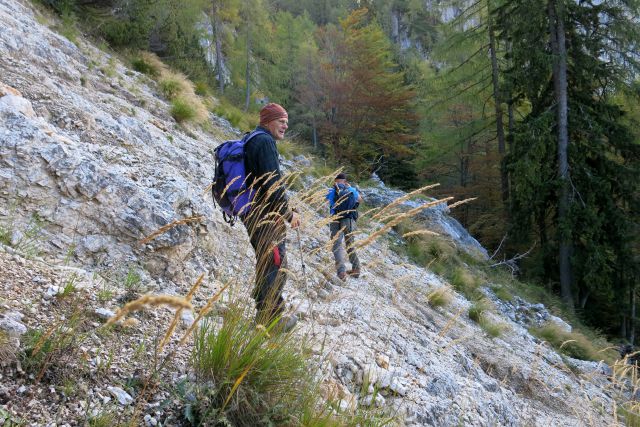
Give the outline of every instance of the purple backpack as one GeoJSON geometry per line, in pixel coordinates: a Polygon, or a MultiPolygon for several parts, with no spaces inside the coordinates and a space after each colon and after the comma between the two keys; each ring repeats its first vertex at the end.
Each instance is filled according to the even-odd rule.
{"type": "Polygon", "coordinates": [[[247,179],[245,167],[245,144],[253,137],[267,132],[260,130],[256,130],[246,133],[241,140],[229,140],[215,148],[215,171],[212,189],[214,201],[223,209],[223,217],[226,222],[233,226],[237,218],[246,215],[250,210],[255,193],[253,189],[247,187],[247,179]]]}

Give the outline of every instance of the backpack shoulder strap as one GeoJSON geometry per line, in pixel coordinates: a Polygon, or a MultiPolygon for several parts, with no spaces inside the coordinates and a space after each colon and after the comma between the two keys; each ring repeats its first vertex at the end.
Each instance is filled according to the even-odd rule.
{"type": "Polygon", "coordinates": [[[242,140],[244,143],[245,144],[251,140],[253,138],[261,134],[267,134],[267,132],[263,130],[257,129],[256,130],[246,133],[242,140]]]}

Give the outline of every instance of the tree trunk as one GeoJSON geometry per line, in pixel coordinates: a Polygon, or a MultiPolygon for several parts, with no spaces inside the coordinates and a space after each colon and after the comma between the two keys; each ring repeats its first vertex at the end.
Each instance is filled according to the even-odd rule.
{"type": "Polygon", "coordinates": [[[630,300],[631,306],[630,315],[629,338],[629,343],[633,346],[635,342],[635,333],[636,311],[636,302],[635,287],[630,288],[630,300]]]}
{"type": "Polygon", "coordinates": [[[399,12],[395,10],[391,10],[391,36],[394,43],[399,45],[399,18],[398,16],[399,12]]]}
{"type": "Polygon", "coordinates": [[[580,298],[579,305],[581,309],[584,309],[585,307],[591,292],[589,290],[585,290],[581,293],[580,298]]]}
{"type": "Polygon", "coordinates": [[[246,71],[245,75],[246,81],[246,87],[245,102],[244,111],[247,112],[249,108],[250,100],[250,63],[251,41],[251,25],[247,25],[247,36],[246,59],[246,71]]]}
{"type": "MultiPolygon", "coordinates": [[[[498,150],[501,160],[504,158],[506,150],[505,143],[505,137],[503,121],[503,114],[501,97],[499,87],[499,72],[497,59],[495,35],[491,17],[490,3],[487,0],[488,18],[487,22],[489,37],[489,50],[491,59],[493,92],[496,120],[496,131],[498,143],[498,150]]],[[[508,178],[506,169],[503,162],[501,162],[501,190],[502,200],[505,206],[508,199],[508,178]]]]}
{"type": "Polygon", "coordinates": [[[564,25],[563,0],[549,0],[548,7],[551,43],[553,58],[553,76],[557,118],[557,133],[558,143],[557,147],[558,175],[560,182],[558,206],[559,260],[560,287],[562,300],[571,308],[573,308],[573,298],[571,290],[571,274],[570,255],[571,251],[570,234],[566,229],[566,225],[569,206],[568,139],[568,105],[567,82],[567,56],[564,25]]]}
{"type": "Polygon", "coordinates": [[[513,100],[509,100],[507,105],[508,113],[508,131],[509,133],[507,138],[508,146],[509,153],[513,152],[513,133],[515,129],[515,124],[514,109],[513,100]]]}
{"type": "Polygon", "coordinates": [[[219,87],[220,94],[223,94],[225,85],[223,67],[224,62],[222,48],[222,31],[221,26],[222,24],[220,20],[217,8],[217,4],[216,0],[213,0],[212,7],[212,22],[214,29],[215,44],[216,54],[216,59],[215,63],[217,76],[219,87]]]}
{"type": "Polygon", "coordinates": [[[314,150],[318,148],[317,128],[316,121],[315,113],[312,113],[312,137],[314,150]]]}

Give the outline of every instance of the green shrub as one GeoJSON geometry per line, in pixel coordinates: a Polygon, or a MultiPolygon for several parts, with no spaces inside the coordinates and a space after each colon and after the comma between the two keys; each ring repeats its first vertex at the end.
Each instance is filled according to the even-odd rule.
{"type": "Polygon", "coordinates": [[[183,92],[183,86],[180,80],[172,78],[167,78],[160,81],[159,86],[161,92],[166,98],[171,100],[175,98],[183,92]]]}
{"type": "Polygon", "coordinates": [[[208,84],[204,81],[201,80],[194,83],[194,88],[195,94],[199,95],[197,96],[205,97],[210,95],[210,89],[208,84]]]}
{"type": "Polygon", "coordinates": [[[176,121],[181,122],[193,120],[197,117],[197,111],[195,106],[187,100],[182,98],[178,98],[172,101],[171,113],[172,117],[174,117],[176,121]]]}
{"type": "Polygon", "coordinates": [[[603,359],[603,355],[596,348],[591,341],[582,334],[578,332],[568,332],[557,325],[553,323],[548,323],[539,328],[531,328],[530,333],[547,342],[553,347],[562,353],[568,356],[576,359],[597,361],[603,359]]]}
{"type": "Polygon", "coordinates": [[[132,60],[132,65],[133,69],[137,71],[150,76],[155,77],[159,76],[160,71],[142,57],[137,57],[132,60]]]}
{"type": "Polygon", "coordinates": [[[512,301],[514,298],[513,294],[506,288],[507,287],[502,286],[495,285],[491,287],[491,289],[496,296],[498,298],[504,301],[512,301]]]}

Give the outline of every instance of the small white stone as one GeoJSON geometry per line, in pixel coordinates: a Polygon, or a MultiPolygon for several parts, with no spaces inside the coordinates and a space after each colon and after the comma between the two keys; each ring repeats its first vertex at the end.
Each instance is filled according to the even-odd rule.
{"type": "Polygon", "coordinates": [[[380,367],[384,369],[388,369],[390,361],[388,356],[383,354],[378,354],[376,358],[376,362],[380,367]]]}
{"type": "Polygon", "coordinates": [[[104,308],[99,308],[95,310],[95,313],[100,319],[107,320],[112,317],[116,315],[115,314],[114,312],[108,309],[104,308]]]}
{"type": "Polygon", "coordinates": [[[110,386],[106,389],[113,394],[121,405],[128,405],[132,403],[133,399],[127,392],[122,389],[118,387],[117,387],[110,386]]]}
{"type": "Polygon", "coordinates": [[[407,392],[408,392],[407,387],[402,384],[397,377],[396,379],[392,380],[390,386],[389,384],[389,389],[401,396],[406,396],[407,392]]]}
{"type": "Polygon", "coordinates": [[[193,323],[195,320],[194,316],[191,310],[184,310],[181,315],[181,319],[183,323],[186,327],[190,327],[193,323]]]}
{"type": "Polygon", "coordinates": [[[153,417],[149,414],[147,414],[144,416],[144,420],[146,427],[153,427],[158,425],[158,423],[157,419],[153,417]]]}

